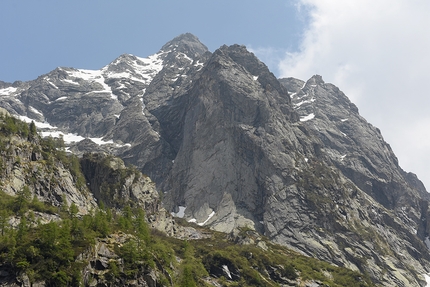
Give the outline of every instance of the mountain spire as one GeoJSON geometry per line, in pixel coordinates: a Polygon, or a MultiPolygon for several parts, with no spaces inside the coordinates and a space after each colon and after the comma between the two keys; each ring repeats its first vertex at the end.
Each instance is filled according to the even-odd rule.
{"type": "Polygon", "coordinates": [[[173,39],[165,44],[161,49],[161,51],[169,51],[174,50],[178,52],[182,52],[188,54],[190,52],[195,56],[201,55],[208,51],[208,48],[203,44],[200,41],[197,37],[190,33],[186,33],[178,36],[173,39]]]}

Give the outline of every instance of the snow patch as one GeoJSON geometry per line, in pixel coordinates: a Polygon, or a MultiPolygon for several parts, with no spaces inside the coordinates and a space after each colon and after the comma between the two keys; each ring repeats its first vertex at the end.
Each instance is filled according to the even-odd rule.
{"type": "Polygon", "coordinates": [[[305,82],[302,87],[301,89],[305,88],[306,84],[306,82],[305,82]]]}
{"type": "Polygon", "coordinates": [[[74,134],[69,133],[65,134],[59,131],[43,131],[45,132],[41,132],[42,137],[48,137],[50,136],[54,138],[58,138],[63,137],[64,142],[67,144],[68,144],[81,141],[81,140],[85,139],[84,137],[74,134]]]}
{"type": "MultiPolygon", "coordinates": [[[[46,137],[50,136],[54,138],[55,138],[63,137],[65,144],[70,144],[72,143],[79,142],[85,139],[89,139],[95,143],[99,145],[112,144],[114,144],[113,140],[110,140],[106,141],[101,138],[95,138],[79,136],[79,135],[71,133],[64,133],[60,131],[50,130],[52,131],[42,131],[41,133],[42,137],[46,137]]],[[[131,146],[131,144],[126,144],[122,145],[118,144],[115,144],[116,147],[131,146]]],[[[37,124],[36,125],[38,128],[37,124]]]]}
{"type": "Polygon", "coordinates": [[[97,144],[100,145],[108,144],[112,144],[114,143],[113,140],[104,141],[102,138],[103,137],[98,138],[88,138],[97,144]]]}
{"type": "Polygon", "coordinates": [[[57,89],[59,88],[46,77],[43,79],[45,79],[47,83],[53,87],[53,88],[57,89]]]}
{"type": "Polygon", "coordinates": [[[74,85],[78,85],[80,84],[75,82],[75,81],[68,79],[64,79],[61,81],[66,82],[74,85]]]}
{"type": "Polygon", "coordinates": [[[199,60],[193,65],[196,67],[201,66],[199,67],[203,67],[204,63],[200,62],[200,60],[199,60]]]}
{"type": "Polygon", "coordinates": [[[300,121],[303,122],[308,121],[314,118],[315,117],[314,113],[312,113],[308,115],[303,117],[300,117],[300,121]]]}
{"type": "Polygon", "coordinates": [[[7,96],[17,91],[17,88],[13,87],[10,87],[6,88],[0,89],[0,96],[7,96]]]}
{"type": "MultiPolygon", "coordinates": [[[[108,78],[120,78],[131,79],[129,80],[140,82],[144,84],[149,84],[155,76],[157,74],[162,70],[163,66],[163,61],[160,56],[165,52],[161,52],[150,56],[146,58],[136,57],[138,56],[133,56],[136,60],[128,63],[133,69],[121,72],[108,71],[109,65],[102,68],[101,72],[108,78]]],[[[111,64],[117,64],[118,62],[116,61],[111,64]]]]}
{"type": "Polygon", "coordinates": [[[192,63],[194,61],[184,53],[178,53],[177,58],[181,59],[182,58],[186,59],[192,63]]]}
{"type": "Polygon", "coordinates": [[[45,122],[44,123],[36,121],[32,119],[25,116],[18,116],[18,118],[22,121],[26,122],[27,123],[31,123],[33,121],[37,128],[44,129],[56,129],[56,127],[50,125],[49,123],[45,122]]]}
{"type": "MultiPolygon", "coordinates": [[[[67,71],[68,75],[75,78],[80,78],[86,81],[97,82],[99,82],[104,79],[101,72],[102,71],[96,70],[76,69],[75,70],[69,71],[67,71]]],[[[72,80],[67,80],[70,81],[72,80]]]]}
{"type": "Polygon", "coordinates": [[[151,82],[154,76],[160,72],[163,68],[163,61],[161,57],[164,53],[162,51],[161,53],[157,53],[146,58],[135,57],[139,60],[134,62],[133,68],[135,68],[136,72],[140,74],[144,74],[148,76],[149,76],[147,83],[149,84],[150,80],[151,82]]]}
{"type": "Polygon", "coordinates": [[[177,207],[179,208],[179,211],[176,213],[172,212],[171,215],[174,217],[183,218],[185,214],[186,207],[182,206],[177,207]]]}
{"type": "MultiPolygon", "coordinates": [[[[207,219],[203,222],[199,223],[196,222],[198,221],[194,218],[193,218],[187,221],[189,222],[199,224],[197,225],[201,226],[205,225],[215,214],[215,211],[212,211],[209,215],[207,219]]],[[[182,211],[180,210],[178,210],[180,211],[176,214],[178,214],[182,211]]],[[[179,209],[181,208],[179,205],[179,209]]],[[[173,217],[174,216],[172,212],[173,217]]],[[[178,217],[180,216],[175,216],[178,217]]]]}
{"type": "Polygon", "coordinates": [[[341,119],[341,123],[342,122],[348,121],[348,119],[341,119]]]}
{"type": "Polygon", "coordinates": [[[426,286],[429,287],[430,287],[430,278],[429,274],[424,274],[424,277],[426,282],[426,286]]]}
{"type": "Polygon", "coordinates": [[[259,76],[253,76],[253,80],[256,81],[258,80],[259,76]]]}
{"type": "Polygon", "coordinates": [[[294,108],[298,108],[302,105],[306,103],[312,103],[316,101],[314,100],[316,99],[312,98],[309,100],[304,100],[298,103],[294,104],[294,108]]]}
{"type": "Polygon", "coordinates": [[[91,70],[79,69],[72,71],[68,71],[69,76],[82,79],[90,82],[94,82],[99,83],[102,87],[102,91],[105,91],[110,94],[112,99],[117,100],[117,96],[114,95],[110,86],[105,83],[105,79],[102,73],[102,70],[91,70]]]}
{"type": "Polygon", "coordinates": [[[222,265],[222,267],[224,271],[229,278],[230,279],[232,279],[231,273],[227,265],[222,265]]]}
{"type": "Polygon", "coordinates": [[[202,223],[198,223],[199,226],[203,226],[204,225],[215,215],[215,211],[212,211],[211,214],[209,214],[208,218],[202,223]]]}
{"type": "MultiPolygon", "coordinates": [[[[83,137],[76,134],[68,133],[64,133],[57,130],[57,127],[53,126],[46,122],[39,122],[25,116],[18,116],[19,119],[27,123],[34,122],[37,128],[42,129],[48,129],[48,131],[43,131],[40,133],[42,137],[47,137],[49,136],[58,138],[62,136],[65,143],[68,144],[86,139],[86,137],[83,137]]],[[[99,145],[113,144],[115,143],[111,140],[106,141],[101,138],[87,138],[99,145]]],[[[127,146],[131,146],[131,144],[125,144],[123,145],[115,144],[118,147],[127,146]]]]}
{"type": "Polygon", "coordinates": [[[59,101],[67,99],[67,96],[62,96],[64,97],[60,97],[55,100],[55,101],[59,101]]]}
{"type": "Polygon", "coordinates": [[[126,88],[128,88],[124,85],[126,84],[120,83],[120,86],[116,88],[119,90],[126,88]]]}
{"type": "Polygon", "coordinates": [[[43,114],[38,110],[31,106],[29,106],[30,110],[35,113],[40,115],[43,116],[43,114]]]}
{"type": "Polygon", "coordinates": [[[130,78],[131,76],[131,74],[126,72],[115,73],[113,72],[109,72],[109,78],[130,78]]]}

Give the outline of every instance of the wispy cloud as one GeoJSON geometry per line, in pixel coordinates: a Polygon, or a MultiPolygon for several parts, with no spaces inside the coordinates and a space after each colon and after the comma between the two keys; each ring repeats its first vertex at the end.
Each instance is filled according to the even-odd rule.
{"type": "Polygon", "coordinates": [[[430,19],[430,1],[426,0],[365,0],[355,1],[333,0],[297,0],[297,7],[306,13],[309,18],[303,36],[299,51],[286,53],[279,65],[280,75],[284,77],[291,76],[305,80],[315,74],[321,74],[325,81],[336,85],[347,94],[350,99],[358,105],[361,114],[373,124],[381,129],[386,141],[391,144],[401,164],[406,170],[416,172],[430,189],[430,97],[427,86],[430,81],[430,39],[429,35],[430,19]]]}
{"type": "Polygon", "coordinates": [[[285,50],[281,48],[267,47],[254,47],[251,45],[247,45],[247,49],[251,52],[255,54],[258,58],[268,66],[271,68],[272,72],[278,75],[279,75],[280,69],[279,71],[278,63],[282,61],[284,59],[285,51],[285,50]]]}

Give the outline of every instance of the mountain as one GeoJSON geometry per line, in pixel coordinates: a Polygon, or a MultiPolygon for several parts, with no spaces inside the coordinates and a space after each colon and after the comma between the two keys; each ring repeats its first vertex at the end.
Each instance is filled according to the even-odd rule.
{"type": "Polygon", "coordinates": [[[268,68],[242,45],[223,46],[212,53],[192,34],[183,34],[164,45],[159,52],[147,58],[124,54],[100,70],[82,70],[70,68],[59,68],[30,82],[0,83],[0,106],[25,121],[34,121],[43,135],[63,135],[68,150],[78,155],[94,151],[112,153],[149,176],[163,194],[163,206],[174,215],[218,231],[233,233],[242,228],[248,228],[300,253],[368,274],[375,283],[387,286],[425,286],[424,275],[429,272],[430,254],[427,246],[429,235],[429,196],[422,183],[414,174],[403,171],[390,147],[384,140],[380,131],[359,115],[358,109],[336,86],[324,82],[318,74],[305,82],[294,78],[277,79],[268,68]]]}
{"type": "Polygon", "coordinates": [[[368,276],[301,255],[286,248],[272,243],[251,229],[243,228],[229,234],[216,232],[182,220],[176,221],[160,204],[160,198],[153,182],[134,167],[126,167],[121,159],[103,153],[86,153],[80,158],[72,154],[66,154],[63,141],[49,137],[43,139],[38,135],[34,123],[27,124],[11,116],[4,109],[0,109],[0,183],[0,285],[9,287],[24,286],[233,286],[293,286],[299,284],[315,285],[326,284],[338,286],[347,282],[352,286],[374,286],[368,276]]]}

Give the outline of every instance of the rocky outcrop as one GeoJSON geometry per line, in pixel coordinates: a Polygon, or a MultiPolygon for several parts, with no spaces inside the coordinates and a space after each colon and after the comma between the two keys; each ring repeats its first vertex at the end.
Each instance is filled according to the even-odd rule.
{"type": "Polygon", "coordinates": [[[240,226],[248,226],[260,231],[277,243],[285,244],[305,254],[326,260],[342,266],[368,273],[379,283],[402,286],[419,285],[423,278],[418,275],[427,272],[421,260],[429,260],[428,249],[417,236],[422,216],[421,201],[428,196],[405,176],[390,148],[384,141],[379,131],[359,116],[357,108],[333,85],[325,84],[320,77],[314,77],[302,88],[295,91],[297,95],[290,106],[290,98],[284,87],[260,64],[261,69],[252,70],[259,62],[241,46],[223,47],[215,52],[187,94],[187,108],[183,118],[181,142],[169,179],[161,185],[168,191],[166,202],[173,209],[179,205],[185,208],[185,218],[208,225],[217,230],[229,232],[240,226]],[[409,266],[415,266],[417,273],[410,273],[409,266]],[[395,266],[396,272],[384,272],[395,266]]]}
{"type": "MultiPolygon", "coordinates": [[[[421,286],[430,261],[429,251],[424,242],[430,235],[428,193],[416,176],[401,169],[395,155],[378,130],[359,115],[358,109],[336,86],[324,82],[320,76],[314,76],[306,82],[291,78],[278,80],[267,67],[242,45],[224,46],[212,53],[192,35],[184,34],[167,43],[158,53],[147,58],[123,55],[99,71],[91,71],[60,68],[31,82],[11,84],[1,83],[4,96],[0,96],[0,105],[12,113],[36,120],[40,128],[75,133],[88,139],[69,148],[75,152],[104,151],[119,155],[125,163],[134,165],[152,179],[163,194],[164,213],[172,212],[187,220],[229,233],[245,225],[267,236],[273,241],[290,247],[304,254],[369,274],[375,282],[388,286],[421,286]]],[[[124,163],[117,160],[84,156],[81,162],[88,183],[96,198],[114,207],[122,200],[137,200],[146,194],[154,208],[159,203],[146,188],[153,184],[143,178],[124,172],[124,163]],[[129,189],[139,191],[137,196],[129,189]]],[[[149,220],[172,235],[176,227],[172,221],[155,217],[149,220]]]]}
{"type": "Polygon", "coordinates": [[[321,76],[315,76],[305,83],[294,79],[280,79],[282,83],[291,91],[293,105],[296,111],[301,117],[305,126],[311,130],[323,143],[321,153],[325,159],[337,168],[360,189],[369,195],[380,204],[389,210],[393,211],[398,219],[415,235],[424,240],[427,232],[420,222],[427,221],[427,216],[425,212],[429,196],[423,185],[414,174],[405,172],[399,167],[397,159],[389,146],[383,139],[380,131],[360,116],[357,108],[338,88],[331,84],[324,83],[321,76]],[[314,115],[312,119],[307,120],[310,115],[314,115]]]}
{"type": "Polygon", "coordinates": [[[148,177],[143,175],[136,169],[132,167],[127,168],[121,159],[103,154],[84,154],[80,161],[82,171],[86,179],[87,184],[89,188],[98,202],[103,202],[108,208],[121,208],[128,203],[134,206],[141,206],[150,214],[157,212],[160,208],[160,203],[158,193],[153,182],[148,177]]]}
{"type": "Polygon", "coordinates": [[[84,286],[155,286],[159,286],[159,274],[163,272],[163,269],[146,267],[141,269],[134,278],[128,278],[125,276],[118,276],[119,272],[125,268],[124,261],[114,250],[126,243],[132,237],[127,234],[111,234],[108,238],[97,240],[97,241],[92,249],[80,255],[78,259],[79,262],[88,262],[88,264],[83,271],[84,276],[83,281],[84,286]]]}
{"type": "Polygon", "coordinates": [[[275,113],[271,109],[277,109],[282,116],[276,119],[283,125],[287,125],[289,119],[294,120],[295,116],[288,107],[289,98],[287,92],[272,75],[267,80],[265,74],[252,74],[262,70],[268,75],[270,74],[266,67],[241,46],[222,47],[216,51],[188,94],[187,112],[183,120],[182,141],[169,178],[164,188],[169,191],[167,203],[186,206],[185,215],[189,218],[194,218],[199,222],[204,222],[214,210],[216,214],[208,223],[215,222],[216,229],[228,232],[241,225],[253,225],[263,220],[263,212],[261,204],[264,200],[264,177],[261,172],[276,169],[267,160],[264,154],[261,138],[273,136],[277,127],[266,125],[275,113]],[[241,53],[246,55],[244,60],[250,68],[250,71],[233,60],[241,53]],[[279,105],[274,104],[279,100],[279,105]],[[285,109],[285,114],[280,110],[285,109]]]}
{"type": "Polygon", "coordinates": [[[104,154],[85,153],[80,160],[81,167],[87,183],[87,186],[98,203],[102,203],[106,207],[120,210],[128,205],[135,207],[144,208],[148,222],[151,227],[167,235],[181,239],[197,239],[208,238],[207,234],[201,232],[190,226],[186,227],[177,223],[169,212],[161,206],[161,202],[159,194],[154,183],[148,176],[144,175],[134,167],[126,167],[123,161],[119,158],[104,154]]]}
{"type": "Polygon", "coordinates": [[[51,139],[46,140],[42,140],[36,135],[29,134],[28,126],[4,113],[0,118],[1,132],[0,137],[1,189],[6,193],[10,195],[17,195],[27,187],[30,194],[25,195],[31,199],[34,195],[39,200],[43,202],[48,202],[55,206],[69,205],[73,203],[79,208],[80,213],[87,213],[90,209],[94,208],[96,204],[90,192],[84,185],[80,186],[77,183],[80,174],[73,173],[72,167],[73,162],[68,159],[61,162],[60,157],[67,158],[64,150],[56,150],[55,145],[55,141],[51,139]],[[16,133],[21,128],[27,132],[16,133]]]}

